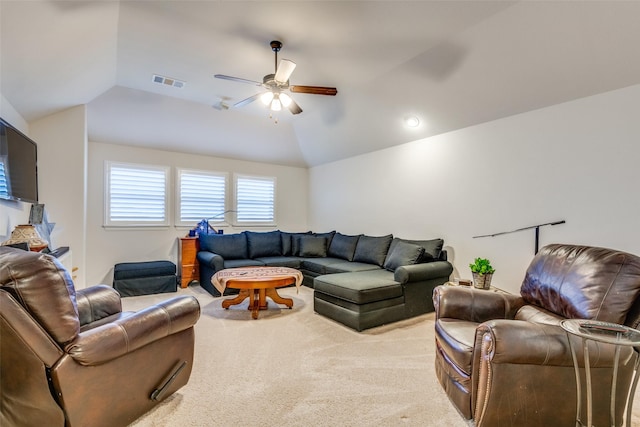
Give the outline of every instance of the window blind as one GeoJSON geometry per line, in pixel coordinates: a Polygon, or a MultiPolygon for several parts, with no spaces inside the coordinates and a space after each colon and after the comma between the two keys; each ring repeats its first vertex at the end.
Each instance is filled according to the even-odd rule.
{"type": "Polygon", "coordinates": [[[168,225],[167,210],[167,186],[168,168],[161,167],[115,164],[108,164],[108,168],[107,225],[168,225]]]}
{"type": "Polygon", "coordinates": [[[275,178],[271,177],[262,177],[236,176],[236,195],[237,223],[275,223],[275,211],[274,207],[275,197],[275,178]]]}
{"type": "Polygon", "coordinates": [[[179,170],[179,195],[178,199],[179,207],[179,222],[183,225],[192,225],[203,219],[213,218],[211,222],[220,221],[224,221],[224,217],[226,196],[226,174],[183,170],[179,170]]]}

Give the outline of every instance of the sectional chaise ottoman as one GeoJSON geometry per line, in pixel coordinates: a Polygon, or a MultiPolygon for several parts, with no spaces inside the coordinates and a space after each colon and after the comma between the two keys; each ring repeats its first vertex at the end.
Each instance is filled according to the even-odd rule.
{"type": "MultiPolygon", "coordinates": [[[[221,296],[211,283],[211,277],[220,269],[250,266],[284,266],[299,269],[304,275],[303,285],[314,288],[314,310],[320,314],[359,331],[408,318],[433,311],[432,294],[435,287],[448,281],[453,269],[447,258],[442,239],[422,240],[408,240],[391,236],[344,235],[338,232],[319,233],[258,232],[246,231],[241,233],[222,235],[199,235],[200,250],[197,255],[200,268],[200,286],[215,296],[221,296]]],[[[224,292],[233,293],[232,288],[224,292]]]]}

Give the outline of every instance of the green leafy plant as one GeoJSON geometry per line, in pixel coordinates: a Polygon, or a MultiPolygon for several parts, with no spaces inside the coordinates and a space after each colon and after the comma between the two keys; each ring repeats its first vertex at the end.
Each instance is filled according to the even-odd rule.
{"type": "Polygon", "coordinates": [[[495,272],[494,268],[491,265],[489,260],[481,258],[476,258],[473,263],[469,265],[472,272],[482,275],[487,274],[491,274],[495,272]]]}

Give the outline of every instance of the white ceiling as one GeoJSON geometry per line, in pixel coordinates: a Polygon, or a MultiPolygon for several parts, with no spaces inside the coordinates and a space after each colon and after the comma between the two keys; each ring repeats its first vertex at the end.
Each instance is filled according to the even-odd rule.
{"type": "Polygon", "coordinates": [[[640,83],[640,1],[283,1],[0,1],[0,92],[28,122],[78,104],[88,104],[88,129],[90,141],[132,145],[297,166],[313,166],[590,95],[640,83]],[[274,73],[274,56],[268,43],[275,39],[285,43],[279,57],[297,62],[290,84],[338,87],[336,97],[302,94],[291,95],[305,111],[296,117],[283,110],[276,125],[259,101],[238,109],[221,110],[211,107],[223,99],[230,105],[258,92],[258,87],[213,78],[216,73],[260,81],[265,74],[274,73]],[[152,83],[153,73],[186,81],[183,90],[152,83]],[[402,119],[408,115],[418,115],[422,125],[414,129],[403,127],[402,119]]]}

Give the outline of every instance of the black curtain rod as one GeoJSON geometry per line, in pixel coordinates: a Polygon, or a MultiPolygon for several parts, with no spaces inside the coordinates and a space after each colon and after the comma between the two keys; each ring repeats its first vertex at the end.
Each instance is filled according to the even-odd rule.
{"type": "Polygon", "coordinates": [[[473,236],[473,238],[493,237],[495,236],[517,232],[530,229],[537,228],[538,228],[542,226],[552,225],[550,226],[556,225],[563,224],[567,221],[563,220],[562,220],[560,221],[552,222],[541,224],[525,227],[509,231],[501,232],[493,234],[481,235],[477,236],[473,236]]]}
{"type": "Polygon", "coordinates": [[[539,253],[538,252],[539,246],[539,228],[543,226],[552,225],[550,226],[562,224],[566,223],[565,219],[560,221],[551,222],[530,226],[508,231],[492,234],[473,236],[473,238],[495,237],[496,236],[517,232],[530,229],[535,229],[535,254],[539,253]]]}

